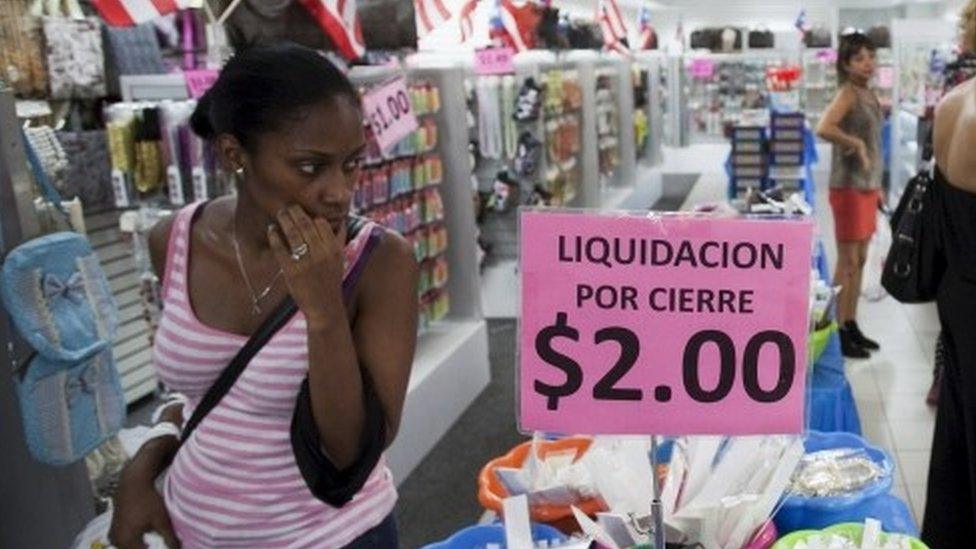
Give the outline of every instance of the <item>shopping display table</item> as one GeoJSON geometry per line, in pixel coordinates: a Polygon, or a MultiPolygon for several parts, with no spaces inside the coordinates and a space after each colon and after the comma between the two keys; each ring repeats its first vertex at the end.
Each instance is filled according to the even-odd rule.
{"type": "MultiPolygon", "coordinates": [[[[807,392],[807,427],[813,430],[829,432],[843,431],[861,435],[860,419],[851,387],[844,372],[844,359],[841,353],[839,335],[835,331],[831,336],[823,353],[812,367],[813,372],[808,379],[809,385],[807,392]]],[[[813,266],[818,272],[821,279],[830,281],[831,277],[823,243],[818,241],[813,258],[813,266]]]]}

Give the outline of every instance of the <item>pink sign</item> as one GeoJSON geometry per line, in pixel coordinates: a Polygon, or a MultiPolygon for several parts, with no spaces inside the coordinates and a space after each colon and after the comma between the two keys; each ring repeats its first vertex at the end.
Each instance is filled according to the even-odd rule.
{"type": "Polygon", "coordinates": [[[198,70],[185,70],[184,74],[189,94],[191,98],[199,99],[211,88],[216,81],[219,75],[218,70],[208,69],[200,69],[198,70]]]}
{"type": "Polygon", "coordinates": [[[876,81],[878,87],[886,89],[894,87],[894,67],[881,67],[877,70],[876,81]]]}
{"type": "Polygon", "coordinates": [[[690,216],[641,217],[580,213],[525,211],[521,215],[521,312],[519,374],[520,428],[524,431],[597,434],[722,434],[797,433],[803,430],[813,224],[808,220],[756,220],[690,216]]]}
{"type": "Polygon", "coordinates": [[[514,61],[514,51],[510,48],[486,48],[475,51],[475,73],[479,75],[499,75],[512,74],[515,72],[514,61]]]}
{"type": "Polygon", "coordinates": [[[362,101],[365,117],[371,127],[373,135],[382,150],[387,150],[418,129],[418,123],[412,111],[412,103],[407,88],[405,78],[401,76],[387,83],[372,89],[364,96],[362,101]]]}
{"type": "Polygon", "coordinates": [[[827,63],[835,63],[837,60],[838,54],[837,50],[830,48],[826,49],[820,50],[816,52],[816,58],[822,62],[827,63]]]}
{"type": "Polygon", "coordinates": [[[693,77],[701,79],[709,79],[714,75],[715,69],[715,65],[713,61],[709,59],[694,59],[692,62],[691,70],[693,77]]]}

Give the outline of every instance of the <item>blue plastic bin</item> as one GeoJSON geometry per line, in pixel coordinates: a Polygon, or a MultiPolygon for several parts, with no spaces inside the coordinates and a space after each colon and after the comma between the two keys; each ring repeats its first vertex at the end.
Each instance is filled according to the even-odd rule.
{"type": "Polygon", "coordinates": [[[901,517],[896,513],[879,513],[888,507],[890,503],[887,499],[879,500],[888,496],[892,485],[893,467],[891,458],[885,450],[868,444],[864,439],[851,433],[841,432],[826,433],[810,430],[805,441],[805,448],[808,453],[835,448],[865,448],[868,455],[883,469],[883,477],[878,481],[855,493],[843,496],[814,498],[795,495],[786,497],[780,510],[773,519],[781,536],[802,529],[821,529],[837,523],[850,522],[863,522],[864,518],[872,516],[882,521],[886,531],[907,533],[901,523],[901,517]],[[874,516],[878,513],[888,515],[888,523],[885,516],[874,516]]]}
{"type": "MultiPolygon", "coordinates": [[[[483,549],[490,543],[499,545],[504,549],[505,545],[505,533],[503,524],[497,523],[496,524],[472,526],[461,530],[442,542],[427,545],[422,549],[483,549]]],[[[531,527],[534,541],[562,542],[568,538],[555,528],[547,525],[533,523],[531,527]]]]}

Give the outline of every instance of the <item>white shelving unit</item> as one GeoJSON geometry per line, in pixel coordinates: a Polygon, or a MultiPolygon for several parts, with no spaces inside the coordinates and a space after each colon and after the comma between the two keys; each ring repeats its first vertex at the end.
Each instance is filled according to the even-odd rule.
{"type": "Polygon", "coordinates": [[[832,100],[837,90],[836,51],[832,48],[809,48],[802,51],[803,82],[801,103],[811,127],[815,127],[826,108],[832,100]]]}
{"type": "MultiPolygon", "coordinates": [[[[91,486],[84,460],[61,467],[53,467],[39,462],[29,454],[24,436],[21,413],[14,384],[15,369],[26,364],[33,350],[19,337],[9,319],[0,324],[0,357],[5,373],[0,378],[0,438],[3,442],[3,450],[0,454],[0,470],[4,471],[0,486],[5,499],[0,509],[4,526],[0,530],[0,547],[68,547],[75,535],[93,518],[95,512],[91,486]]],[[[17,245],[40,235],[41,229],[33,201],[35,185],[29,171],[16,113],[14,92],[0,81],[0,204],[0,255],[4,256],[17,245]]]]}
{"type": "Polygon", "coordinates": [[[686,85],[687,77],[684,64],[684,57],[680,55],[669,55],[664,58],[664,65],[661,72],[665,75],[662,81],[666,83],[666,94],[667,108],[665,115],[664,133],[665,133],[664,143],[671,147],[688,147],[691,141],[691,118],[687,103],[688,90],[686,85]]]}
{"type": "Polygon", "coordinates": [[[643,88],[646,95],[643,102],[645,114],[648,120],[648,136],[644,154],[640,155],[635,167],[635,195],[637,199],[626,205],[628,209],[642,206],[646,207],[656,202],[663,193],[661,167],[664,159],[663,147],[669,134],[674,131],[668,129],[670,108],[668,101],[669,97],[667,56],[660,52],[644,52],[636,52],[634,63],[639,75],[646,78],[643,88]]]}
{"type": "MultiPolygon", "coordinates": [[[[621,209],[627,207],[631,198],[637,190],[637,158],[634,121],[634,90],[632,84],[631,62],[615,54],[604,54],[594,65],[594,89],[599,95],[600,80],[611,84],[609,98],[610,103],[602,107],[607,111],[606,115],[616,118],[617,131],[615,135],[617,162],[612,174],[608,177],[601,173],[600,161],[598,152],[597,178],[600,195],[598,206],[603,209],[621,209]]],[[[601,123],[598,119],[595,125],[593,138],[598,151],[605,146],[605,136],[601,136],[601,123]]],[[[584,147],[588,140],[584,138],[584,147]]],[[[601,108],[598,101],[597,108],[601,108]]]]}
{"type": "Polygon", "coordinates": [[[739,53],[711,53],[694,51],[686,54],[683,59],[685,78],[683,107],[688,113],[688,127],[691,143],[722,143],[726,141],[724,126],[737,123],[742,111],[757,108],[765,108],[768,103],[768,91],[766,85],[766,71],[768,67],[795,61],[795,55],[771,49],[765,49],[739,53]],[[709,75],[694,75],[696,67],[708,65],[715,70],[709,75]]]}

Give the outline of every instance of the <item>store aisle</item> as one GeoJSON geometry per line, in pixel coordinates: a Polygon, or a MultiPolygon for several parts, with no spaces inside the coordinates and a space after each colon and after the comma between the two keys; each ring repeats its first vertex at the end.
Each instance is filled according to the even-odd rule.
{"type": "Polygon", "coordinates": [[[445,538],[461,528],[476,522],[484,512],[477,500],[477,475],[484,464],[525,439],[517,432],[515,412],[515,352],[516,324],[514,319],[503,320],[489,320],[489,355],[491,367],[491,382],[430,453],[399,487],[400,497],[396,510],[401,547],[412,548],[445,538]]]}
{"type": "MultiPolygon", "coordinates": [[[[936,340],[940,327],[935,304],[904,305],[889,297],[873,302],[862,298],[859,307],[859,322],[866,333],[877,338],[883,349],[867,361],[847,361],[846,370],[855,395],[865,437],[888,450],[895,459],[900,478],[896,477],[894,488],[895,494],[907,498],[920,527],[924,511],[927,477],[936,410],[925,404],[925,396],[932,382],[936,340]]],[[[836,254],[832,220],[827,200],[826,173],[818,174],[818,224],[831,265],[835,264],[836,254]]],[[[820,166],[829,166],[829,158],[822,154],[820,166]]]]}
{"type": "MultiPolygon", "coordinates": [[[[486,461],[506,451],[522,438],[515,429],[514,373],[516,324],[512,318],[516,297],[511,290],[515,281],[514,262],[510,264],[511,273],[492,269],[485,273],[485,310],[491,316],[508,318],[489,321],[492,383],[410,477],[402,483],[398,517],[404,547],[413,547],[445,536],[461,527],[477,521],[483,512],[476,500],[476,473],[486,461]]],[[[848,363],[846,368],[856,398],[865,437],[888,450],[896,461],[898,472],[893,491],[910,503],[917,520],[921,520],[935,412],[923,400],[932,380],[935,340],[939,327],[934,305],[906,306],[888,297],[875,303],[862,299],[860,313],[861,326],[882,344],[882,350],[869,360],[848,363]]],[[[664,177],[670,186],[683,187],[677,197],[666,194],[656,206],[661,209],[689,209],[699,203],[725,201],[727,180],[724,173],[711,168],[700,174],[684,175],[689,167],[722,166],[728,147],[700,146],[683,151],[684,168],[664,177]]],[[[836,255],[823,166],[829,166],[829,153],[823,154],[815,178],[819,183],[817,213],[819,232],[832,265],[836,255]]]]}
{"type": "MultiPolygon", "coordinates": [[[[859,322],[866,333],[879,341],[883,349],[868,360],[847,362],[846,371],[854,393],[861,419],[863,434],[871,442],[887,449],[895,460],[899,475],[895,480],[893,491],[908,501],[920,526],[924,510],[927,477],[936,410],[926,405],[925,396],[932,382],[936,339],[940,329],[935,304],[904,305],[889,297],[873,302],[862,298],[859,307],[859,322]]],[[[827,177],[826,169],[830,164],[829,150],[821,149],[815,179],[818,183],[816,212],[819,233],[831,266],[836,263],[833,223],[828,202],[827,177]]],[[[724,174],[705,173],[681,208],[689,209],[697,204],[724,200],[727,181],[724,174]]],[[[724,154],[714,147],[701,149],[699,157],[714,166],[724,154]]],[[[871,283],[865,278],[865,287],[871,283]]]]}

